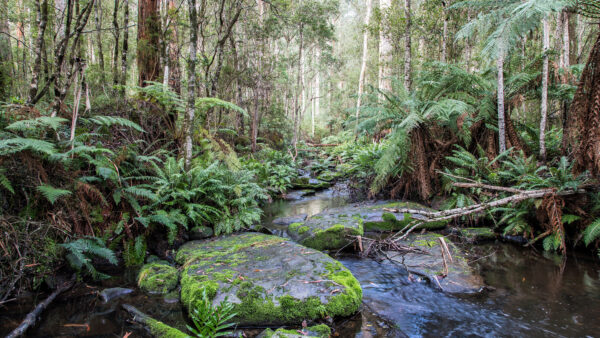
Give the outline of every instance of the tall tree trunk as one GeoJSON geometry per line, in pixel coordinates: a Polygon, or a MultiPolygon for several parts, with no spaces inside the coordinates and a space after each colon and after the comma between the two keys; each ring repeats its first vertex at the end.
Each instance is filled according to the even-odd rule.
{"type": "Polygon", "coordinates": [[[404,0],[404,8],[406,21],[405,34],[405,45],[404,68],[404,87],[407,92],[410,91],[412,83],[412,55],[411,51],[412,45],[411,37],[412,25],[411,0],[404,0]]]}
{"type": "Polygon", "coordinates": [[[188,82],[187,101],[186,112],[184,120],[184,138],[184,159],[186,171],[187,169],[188,171],[191,165],[193,145],[193,128],[195,116],[195,105],[196,83],[196,55],[198,35],[198,29],[196,5],[196,0],[188,0],[190,27],[190,41],[188,65],[188,82]]]}
{"type": "Polygon", "coordinates": [[[448,32],[448,16],[446,12],[446,5],[445,1],[442,1],[442,6],[443,24],[442,39],[442,43],[441,62],[447,63],[447,54],[448,32]]]}
{"type": "MultiPolygon", "coordinates": [[[[392,46],[390,37],[386,33],[384,29],[380,28],[379,55],[379,88],[387,91],[391,91],[392,87],[391,76],[392,46]]],[[[391,0],[380,0],[380,11],[382,14],[382,18],[389,14],[389,10],[391,7],[391,0]]]]}
{"type": "MultiPolygon", "coordinates": [[[[9,28],[8,17],[4,15],[8,13],[0,13],[1,17],[0,18],[0,100],[5,100],[10,96],[12,84],[12,79],[15,75],[13,66],[12,51],[10,40],[8,35],[9,33],[9,28]]],[[[40,20],[40,16],[38,16],[38,23],[40,20]]],[[[39,2],[37,2],[37,6],[39,7],[39,2]]]]}
{"type": "Polygon", "coordinates": [[[105,69],[103,48],[102,41],[102,13],[103,15],[102,6],[102,1],[97,1],[95,8],[95,14],[96,36],[96,40],[98,52],[98,61],[100,68],[100,81],[103,86],[106,82],[105,77],[105,69]]]}
{"type": "Polygon", "coordinates": [[[297,92],[295,96],[294,115],[294,120],[293,145],[294,149],[296,150],[298,140],[299,124],[300,107],[299,98],[303,90],[302,78],[303,64],[302,57],[303,59],[303,26],[301,23],[300,27],[299,38],[299,50],[298,63],[297,86],[297,92]]]}
{"type": "MultiPolygon", "coordinates": [[[[170,87],[177,93],[181,93],[181,73],[179,59],[179,49],[178,38],[177,23],[170,23],[173,25],[171,37],[168,47],[168,65],[169,71],[168,82],[170,87]]],[[[172,13],[176,11],[176,5],[174,0],[169,0],[168,4],[169,12],[172,13]]],[[[173,18],[170,19],[173,21],[173,18]]]]}
{"type": "Polygon", "coordinates": [[[540,131],[539,142],[540,152],[539,156],[541,161],[546,161],[545,129],[546,131],[548,104],[548,87],[549,65],[549,56],[548,56],[550,40],[550,26],[547,18],[544,18],[542,23],[543,27],[543,51],[544,57],[543,61],[542,84],[541,110],[540,131]]]}
{"type": "Polygon", "coordinates": [[[497,108],[498,112],[499,146],[499,152],[501,153],[506,150],[506,130],[505,125],[504,102],[504,76],[503,72],[504,64],[504,53],[505,52],[501,51],[497,59],[497,69],[498,73],[497,78],[497,108]]]}
{"type": "Polygon", "coordinates": [[[35,104],[35,100],[38,92],[39,81],[41,74],[42,52],[45,47],[45,41],[44,37],[47,24],[48,14],[48,1],[44,0],[40,5],[40,0],[36,0],[35,4],[38,27],[38,36],[37,36],[34,48],[35,59],[32,74],[32,79],[30,85],[28,103],[32,105],[35,104]]]}
{"type": "Polygon", "coordinates": [[[119,48],[120,32],[118,20],[119,0],[114,0],[113,21],[113,33],[114,39],[112,68],[113,72],[113,84],[116,85],[120,84],[120,77],[118,64],[119,54],[119,48]]]}
{"type": "MultiPolygon", "coordinates": [[[[468,73],[473,71],[471,63],[472,63],[472,42],[470,37],[469,36],[466,40],[465,52],[465,56],[468,73]]],[[[467,10],[467,22],[471,22],[472,17],[471,10],[467,10]]]]}
{"type": "Polygon", "coordinates": [[[128,51],[129,27],[128,29],[129,23],[129,0],[124,0],[123,5],[124,9],[123,28],[123,41],[121,55],[121,63],[120,84],[123,86],[121,90],[121,95],[124,95],[125,91],[124,87],[127,83],[127,63],[128,51]]]}
{"type": "Polygon", "coordinates": [[[369,32],[368,27],[370,23],[370,20],[372,8],[372,0],[367,0],[366,6],[366,10],[367,10],[364,22],[363,43],[362,57],[360,74],[359,77],[358,94],[356,106],[356,130],[358,127],[359,113],[363,94],[366,74],[366,70],[368,55],[368,40],[369,32]]]}
{"type": "Polygon", "coordinates": [[[156,81],[161,76],[160,57],[160,17],[158,7],[158,0],[139,0],[138,5],[138,40],[137,53],[138,71],[139,75],[138,82],[139,86],[145,86],[146,81],[156,81]]]}
{"type": "Polygon", "coordinates": [[[319,48],[317,48],[316,59],[316,67],[315,84],[314,91],[315,95],[314,102],[314,108],[312,116],[312,137],[316,136],[315,135],[315,117],[318,117],[320,114],[320,87],[321,83],[320,76],[320,58],[321,52],[319,48]]]}
{"type": "Polygon", "coordinates": [[[568,153],[572,149],[574,160],[574,173],[580,173],[587,170],[595,177],[598,177],[600,173],[600,34],[597,39],[592,49],[587,63],[581,76],[579,84],[569,111],[568,128],[564,133],[567,138],[567,145],[570,149],[565,150],[564,153],[568,153]]]}
{"type": "MultiPolygon", "coordinates": [[[[571,27],[569,18],[569,14],[566,10],[559,14],[562,25],[562,40],[560,58],[560,67],[563,73],[561,80],[562,84],[567,84],[570,82],[569,77],[570,57],[570,29],[571,27]]],[[[567,129],[568,111],[568,102],[564,99],[561,103],[562,117],[562,123],[563,131],[567,129]]],[[[563,137],[563,149],[567,148],[566,147],[566,137],[563,137]]]]}

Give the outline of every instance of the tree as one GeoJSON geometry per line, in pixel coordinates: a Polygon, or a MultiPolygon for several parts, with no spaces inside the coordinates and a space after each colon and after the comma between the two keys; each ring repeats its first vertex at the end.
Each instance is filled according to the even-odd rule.
{"type": "Polygon", "coordinates": [[[548,109],[548,94],[549,60],[550,30],[548,18],[544,18],[543,21],[543,60],[542,83],[541,112],[539,139],[540,154],[539,155],[541,161],[546,161],[546,156],[545,131],[546,129],[548,109]]]}
{"type": "MultiPolygon", "coordinates": [[[[389,91],[392,89],[391,82],[391,78],[392,74],[391,70],[392,52],[393,48],[389,34],[383,28],[383,24],[380,25],[379,40],[379,88],[383,90],[389,91]]],[[[382,13],[382,17],[389,15],[389,11],[391,7],[391,0],[380,0],[380,12],[382,13]]]]}
{"type": "Polygon", "coordinates": [[[405,90],[410,91],[412,82],[412,43],[411,39],[412,29],[412,21],[411,4],[411,0],[404,0],[404,7],[406,24],[405,31],[405,44],[404,67],[404,86],[405,90]]]}
{"type": "Polygon", "coordinates": [[[362,46],[362,55],[361,68],[359,77],[358,92],[356,107],[356,128],[358,128],[358,124],[359,114],[361,103],[361,96],[363,95],[365,79],[366,75],[366,70],[368,54],[368,38],[369,34],[368,27],[370,22],[372,7],[372,0],[367,0],[366,7],[366,13],[364,21],[363,43],[362,46]]]}
{"type": "Polygon", "coordinates": [[[188,0],[188,6],[190,26],[190,34],[189,57],[187,62],[188,72],[188,81],[187,102],[184,125],[184,151],[185,167],[187,171],[190,168],[192,156],[193,144],[193,126],[195,118],[195,106],[196,84],[196,67],[197,59],[196,55],[198,35],[198,24],[196,6],[196,0],[188,0]]]}
{"type": "Polygon", "coordinates": [[[159,79],[161,75],[160,58],[160,50],[159,52],[161,27],[160,26],[160,18],[158,6],[158,0],[138,0],[138,33],[137,54],[138,74],[138,82],[140,86],[144,86],[147,81],[155,81],[159,79]]]}

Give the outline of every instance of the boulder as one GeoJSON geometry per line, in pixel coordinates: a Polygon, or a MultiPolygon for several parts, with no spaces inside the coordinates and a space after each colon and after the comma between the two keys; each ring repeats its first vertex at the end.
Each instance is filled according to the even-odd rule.
{"type": "Polygon", "coordinates": [[[288,226],[293,223],[300,223],[305,221],[308,216],[307,214],[301,214],[297,215],[285,217],[275,218],[272,222],[274,225],[287,226],[288,226]]]}
{"type": "Polygon", "coordinates": [[[302,190],[307,189],[316,191],[326,189],[331,187],[331,183],[308,177],[299,177],[292,181],[292,185],[293,189],[298,189],[302,190]]]}
{"type": "Polygon", "coordinates": [[[209,238],[213,236],[214,232],[212,228],[204,226],[196,226],[190,230],[189,237],[193,240],[197,240],[209,238]]]}
{"type": "Polygon", "coordinates": [[[323,324],[305,328],[302,330],[288,330],[280,328],[275,331],[271,329],[267,329],[257,336],[256,338],[329,338],[331,334],[331,329],[326,325],[323,324]]]}
{"type": "Polygon", "coordinates": [[[482,242],[495,240],[497,236],[493,229],[489,228],[454,228],[449,232],[460,240],[470,243],[478,243],[482,242]]]}
{"type": "Polygon", "coordinates": [[[151,294],[167,294],[177,287],[179,278],[179,270],[169,265],[163,261],[157,261],[143,266],[138,275],[137,284],[140,289],[151,294]]]}
{"type": "Polygon", "coordinates": [[[101,291],[99,294],[105,304],[115,299],[117,299],[130,294],[135,290],[127,288],[116,287],[114,288],[108,288],[101,291]]]}
{"type": "Polygon", "coordinates": [[[354,277],[341,263],[322,253],[276,236],[254,233],[243,233],[206,241],[197,241],[189,242],[182,246],[176,256],[176,261],[183,266],[181,281],[181,301],[190,312],[201,300],[204,292],[216,304],[226,300],[233,304],[237,324],[255,326],[296,325],[304,320],[315,320],[327,317],[348,316],[356,312],[362,301],[362,291],[359,283],[354,277]]]}
{"type": "Polygon", "coordinates": [[[444,260],[441,247],[440,240],[443,236],[432,233],[410,235],[407,240],[399,243],[399,244],[420,250],[415,252],[410,252],[404,255],[400,255],[390,252],[389,255],[395,261],[405,266],[409,272],[422,276],[430,281],[431,286],[440,288],[445,292],[456,294],[469,294],[481,292],[485,287],[483,278],[470,267],[467,260],[468,254],[449,241],[445,241],[448,247],[452,259],[445,259],[448,266],[448,274],[445,276],[444,260]]]}
{"type": "Polygon", "coordinates": [[[332,210],[322,212],[307,219],[303,222],[299,222],[291,223],[288,227],[288,235],[295,241],[305,246],[318,250],[338,250],[351,243],[352,238],[348,236],[356,236],[363,235],[363,220],[357,215],[352,215],[340,212],[341,209],[330,209],[332,210]]]}
{"type": "Polygon", "coordinates": [[[340,178],[344,176],[344,174],[340,172],[330,171],[325,171],[320,174],[317,177],[318,180],[326,182],[331,182],[335,181],[340,178]]]}

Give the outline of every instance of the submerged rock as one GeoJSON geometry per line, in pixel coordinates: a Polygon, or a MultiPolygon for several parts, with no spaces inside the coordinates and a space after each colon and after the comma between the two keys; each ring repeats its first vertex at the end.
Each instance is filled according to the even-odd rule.
{"type": "Polygon", "coordinates": [[[288,226],[293,223],[300,223],[305,221],[308,216],[307,214],[301,214],[297,215],[277,218],[272,221],[273,224],[283,226],[288,226]]]}
{"type": "MultiPolygon", "coordinates": [[[[363,216],[365,231],[396,231],[404,229],[416,220],[423,219],[420,215],[407,213],[396,213],[389,211],[395,209],[406,208],[420,210],[432,211],[433,210],[420,204],[412,202],[385,202],[359,208],[357,211],[363,216]]],[[[438,230],[443,229],[447,226],[448,221],[438,221],[420,225],[416,229],[438,230]]]]}
{"type": "Polygon", "coordinates": [[[294,189],[307,189],[316,191],[318,190],[322,190],[331,187],[331,183],[323,181],[317,179],[313,179],[309,177],[300,177],[292,181],[292,185],[294,189]]]}
{"type": "Polygon", "coordinates": [[[140,271],[138,277],[138,287],[144,291],[153,294],[167,294],[177,287],[179,278],[179,271],[175,268],[167,264],[163,261],[156,262],[144,265],[140,271]]]}
{"type": "Polygon", "coordinates": [[[497,237],[496,233],[490,228],[455,228],[450,231],[452,235],[456,236],[460,239],[470,243],[475,243],[493,240],[497,237]]]}
{"type": "Polygon", "coordinates": [[[326,338],[330,337],[331,333],[331,329],[326,325],[323,324],[319,325],[306,328],[303,330],[288,330],[280,328],[275,331],[271,329],[267,329],[257,336],[256,338],[326,338]]]}
{"type": "Polygon", "coordinates": [[[447,240],[445,241],[451,254],[451,259],[446,258],[446,262],[448,266],[448,273],[445,277],[444,259],[439,238],[444,237],[437,234],[429,233],[428,234],[412,235],[405,241],[398,244],[412,247],[420,250],[422,252],[410,252],[404,255],[399,255],[390,251],[389,256],[395,261],[405,266],[409,272],[422,276],[428,279],[432,285],[439,287],[445,292],[463,294],[477,293],[483,290],[485,286],[483,278],[470,267],[467,260],[467,254],[451,242],[447,240]]]}
{"type": "Polygon", "coordinates": [[[134,291],[133,289],[116,287],[114,288],[108,288],[101,291],[99,295],[103,299],[104,303],[107,303],[113,300],[127,295],[132,293],[134,291]]]}
{"type": "Polygon", "coordinates": [[[359,283],[341,263],[322,253],[275,236],[253,233],[244,233],[227,236],[211,241],[198,241],[190,242],[181,247],[176,256],[176,261],[183,266],[181,281],[181,300],[184,306],[191,310],[201,301],[203,292],[216,304],[226,299],[233,304],[237,324],[242,325],[296,325],[304,320],[313,320],[327,317],[346,316],[356,313],[362,301],[362,291],[359,283]]]}

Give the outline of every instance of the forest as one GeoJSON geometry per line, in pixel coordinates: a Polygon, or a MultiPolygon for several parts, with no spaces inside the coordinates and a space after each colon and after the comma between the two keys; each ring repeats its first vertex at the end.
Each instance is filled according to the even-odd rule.
{"type": "Polygon", "coordinates": [[[0,335],[42,337],[356,337],[544,335],[595,336],[600,329],[600,62],[600,0],[4,0],[0,6],[0,335]]]}

